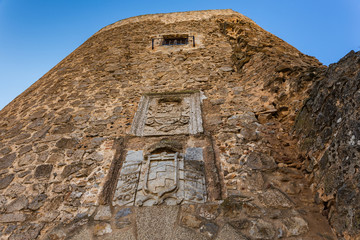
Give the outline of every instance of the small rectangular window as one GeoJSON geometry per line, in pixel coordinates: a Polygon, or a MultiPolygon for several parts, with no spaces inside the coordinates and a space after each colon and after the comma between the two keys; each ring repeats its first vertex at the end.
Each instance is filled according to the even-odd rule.
{"type": "Polygon", "coordinates": [[[188,39],[188,35],[184,34],[175,34],[173,35],[163,35],[162,45],[184,45],[188,44],[189,40],[188,39]]]}
{"type": "Polygon", "coordinates": [[[187,37],[185,38],[164,38],[162,42],[162,45],[184,45],[188,44],[188,39],[187,37]]]}
{"type": "Polygon", "coordinates": [[[158,37],[152,38],[152,41],[151,46],[153,50],[155,47],[156,46],[171,46],[186,45],[191,44],[194,48],[195,46],[195,36],[190,36],[187,34],[173,34],[169,35],[163,35],[160,37],[158,37]]]}

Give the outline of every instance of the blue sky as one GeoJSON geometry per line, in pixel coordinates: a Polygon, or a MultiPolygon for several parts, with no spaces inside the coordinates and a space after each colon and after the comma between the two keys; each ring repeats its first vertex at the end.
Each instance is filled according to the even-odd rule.
{"type": "Polygon", "coordinates": [[[306,54],[317,57],[324,65],[336,62],[351,50],[360,51],[360,0],[226,0],[218,1],[210,0],[204,1],[188,0],[164,1],[146,0],[130,1],[98,0],[0,0],[0,110],[8,103],[32,84],[101,28],[107,25],[122,19],[138,15],[156,13],[230,8],[247,16],[263,28],[281,38],[306,54]]]}

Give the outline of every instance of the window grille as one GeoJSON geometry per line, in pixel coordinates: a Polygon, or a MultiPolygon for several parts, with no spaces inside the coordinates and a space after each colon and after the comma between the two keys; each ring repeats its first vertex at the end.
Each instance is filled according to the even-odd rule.
{"type": "MultiPolygon", "coordinates": [[[[156,48],[155,47],[155,41],[156,40],[160,40],[160,45],[158,42],[156,45],[167,46],[186,45],[192,40],[192,44],[194,48],[195,46],[195,36],[181,35],[167,35],[160,38],[152,38],[152,49],[156,48]]],[[[157,42],[159,41],[156,41],[157,42]]]]}

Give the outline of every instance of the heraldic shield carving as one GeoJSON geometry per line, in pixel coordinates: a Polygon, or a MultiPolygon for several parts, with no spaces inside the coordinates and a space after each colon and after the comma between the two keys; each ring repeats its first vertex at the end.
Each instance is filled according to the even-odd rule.
{"type": "Polygon", "coordinates": [[[207,197],[205,179],[205,171],[202,147],[192,147],[196,141],[190,139],[190,135],[203,132],[201,114],[201,105],[200,92],[183,92],[181,93],[153,94],[147,94],[142,97],[133,121],[131,132],[133,141],[137,143],[136,150],[127,150],[125,158],[123,159],[115,192],[112,199],[113,205],[126,206],[149,206],[163,204],[170,205],[174,205],[186,203],[201,203],[205,202],[207,197]],[[166,136],[166,141],[162,142],[162,136],[166,136]],[[183,139],[179,142],[175,141],[176,138],[183,139]],[[174,143],[178,147],[171,147],[174,143]],[[143,147],[143,151],[138,149],[143,147]]]}
{"type": "Polygon", "coordinates": [[[120,174],[113,200],[113,205],[128,206],[136,205],[137,206],[149,206],[162,204],[171,205],[175,205],[183,203],[202,203],[206,201],[206,194],[205,177],[203,172],[204,164],[202,157],[202,148],[188,148],[185,155],[177,152],[173,153],[164,152],[157,154],[150,154],[144,157],[142,155],[144,151],[128,151],[127,156],[120,174]]]}
{"type": "Polygon", "coordinates": [[[200,102],[200,92],[195,92],[193,93],[188,93],[158,94],[145,95],[141,98],[138,109],[135,115],[131,129],[131,133],[137,136],[158,136],[165,135],[188,134],[195,134],[203,131],[202,124],[200,102]]]}

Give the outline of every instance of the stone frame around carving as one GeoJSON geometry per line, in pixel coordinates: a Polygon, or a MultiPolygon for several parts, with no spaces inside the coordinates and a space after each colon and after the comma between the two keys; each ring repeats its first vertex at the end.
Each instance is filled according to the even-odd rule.
{"type": "Polygon", "coordinates": [[[186,99],[184,98],[189,98],[190,117],[188,127],[188,131],[179,134],[195,134],[203,132],[202,120],[201,111],[201,97],[200,92],[191,92],[189,93],[152,93],[143,95],[140,100],[137,111],[135,114],[133,122],[130,133],[137,136],[152,136],[171,135],[175,135],[172,133],[167,134],[165,133],[158,133],[150,134],[144,133],[145,122],[146,122],[149,109],[149,104],[152,99],[157,98],[161,99],[162,98],[170,98],[172,97],[186,99]]]}

